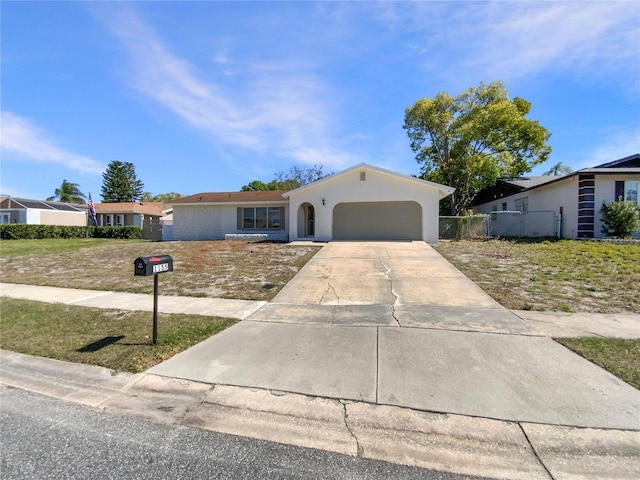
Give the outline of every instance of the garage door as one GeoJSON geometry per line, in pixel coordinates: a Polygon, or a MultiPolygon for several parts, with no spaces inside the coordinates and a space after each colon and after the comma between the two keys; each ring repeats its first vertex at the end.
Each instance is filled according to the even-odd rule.
{"type": "Polygon", "coordinates": [[[333,240],[422,240],[422,210],[419,204],[415,202],[354,202],[352,203],[341,203],[335,206],[333,213],[333,240]]]}

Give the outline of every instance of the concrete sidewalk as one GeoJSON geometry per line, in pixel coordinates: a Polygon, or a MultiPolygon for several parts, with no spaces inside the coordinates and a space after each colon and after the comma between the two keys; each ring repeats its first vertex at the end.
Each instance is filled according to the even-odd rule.
{"type": "MultiPolygon", "coordinates": [[[[77,289],[70,289],[54,287],[0,283],[0,295],[5,297],[98,308],[140,311],[153,311],[153,295],[77,289]]],[[[158,295],[158,311],[162,313],[179,313],[225,317],[238,319],[242,320],[266,304],[266,302],[213,298],[185,297],[158,295]]]]}

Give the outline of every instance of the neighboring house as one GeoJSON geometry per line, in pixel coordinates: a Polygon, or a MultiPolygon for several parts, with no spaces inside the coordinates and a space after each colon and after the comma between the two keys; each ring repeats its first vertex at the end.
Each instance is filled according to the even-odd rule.
{"type": "Polygon", "coordinates": [[[363,163],[288,192],[261,191],[247,192],[202,193],[181,198],[173,202],[173,235],[176,240],[205,240],[243,238],[262,238],[276,240],[419,240],[436,243],[438,239],[438,201],[454,192],[454,188],[400,174],[363,163]]]}
{"type": "Polygon", "coordinates": [[[116,203],[95,203],[96,215],[96,219],[99,226],[136,226],[143,229],[143,238],[154,240],[162,240],[162,224],[161,219],[166,215],[170,213],[170,208],[165,204],[161,202],[120,202],[116,203]]]}
{"type": "MultiPolygon", "coordinates": [[[[585,168],[561,177],[546,176],[499,179],[495,185],[479,193],[474,202],[474,212],[486,214],[502,211],[518,211],[524,214],[538,213],[538,219],[546,218],[543,213],[548,212],[555,221],[555,235],[564,238],[600,238],[604,236],[601,232],[602,225],[600,211],[603,202],[610,203],[616,201],[620,198],[640,204],[639,188],[640,184],[640,154],[636,154],[591,168],[585,168]]],[[[528,229],[531,235],[538,231],[547,231],[541,226],[530,225],[528,229]]],[[[636,232],[633,237],[640,237],[640,232],[636,232]]],[[[501,216],[497,212],[494,217],[501,216]]]]}
{"type": "Polygon", "coordinates": [[[46,225],[77,226],[85,226],[87,223],[87,206],[60,202],[44,201],[10,197],[0,197],[0,224],[12,223],[46,225]]]}

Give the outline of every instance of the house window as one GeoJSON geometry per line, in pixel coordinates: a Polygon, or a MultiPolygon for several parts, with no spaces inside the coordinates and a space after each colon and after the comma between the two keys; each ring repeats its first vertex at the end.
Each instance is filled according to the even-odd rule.
{"type": "Polygon", "coordinates": [[[624,200],[633,202],[637,205],[640,205],[639,186],[640,182],[631,181],[627,181],[624,185],[624,200]]]}
{"type": "Polygon", "coordinates": [[[503,202],[501,206],[501,210],[503,211],[507,211],[507,202],[503,202]]]}
{"type": "Polygon", "coordinates": [[[123,215],[115,215],[115,225],[118,226],[123,226],[123,215]]]}
{"type": "Polygon", "coordinates": [[[112,215],[105,215],[103,216],[104,226],[112,226],[112,215]]]}
{"type": "Polygon", "coordinates": [[[10,214],[4,214],[0,215],[0,224],[6,224],[10,223],[10,214]]]}
{"type": "Polygon", "coordinates": [[[366,181],[366,172],[362,171],[364,172],[360,172],[360,181],[366,181]]]}
{"type": "Polygon", "coordinates": [[[528,212],[528,197],[522,197],[524,198],[516,199],[515,202],[515,210],[524,213],[528,212]]]}
{"type": "Polygon", "coordinates": [[[281,225],[282,207],[252,207],[248,208],[242,208],[242,224],[241,228],[244,230],[281,230],[281,225]]]}

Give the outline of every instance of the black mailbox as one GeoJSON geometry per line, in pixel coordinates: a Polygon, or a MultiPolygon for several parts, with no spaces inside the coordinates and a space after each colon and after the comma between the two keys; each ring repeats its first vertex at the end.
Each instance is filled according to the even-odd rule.
{"type": "Polygon", "coordinates": [[[154,255],[156,256],[144,257],[138,257],[134,262],[134,275],[139,276],[148,276],[166,272],[173,272],[173,260],[171,256],[167,255],[154,255]]]}

